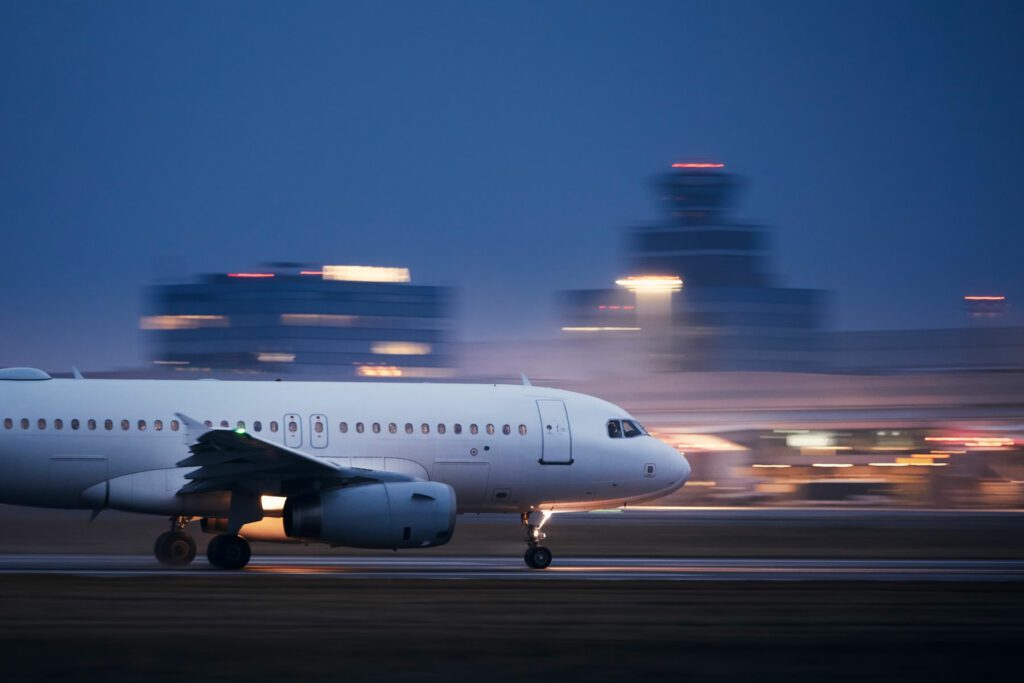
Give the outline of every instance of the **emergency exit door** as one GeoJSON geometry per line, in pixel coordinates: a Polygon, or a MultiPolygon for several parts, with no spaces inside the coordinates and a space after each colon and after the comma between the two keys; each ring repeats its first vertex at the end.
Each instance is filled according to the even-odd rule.
{"type": "Polygon", "coordinates": [[[572,465],[572,441],[568,417],[564,402],[559,400],[538,400],[537,404],[541,421],[542,439],[543,437],[541,464],[572,465]]]}
{"type": "Polygon", "coordinates": [[[298,414],[285,414],[283,424],[285,439],[285,445],[292,448],[298,448],[302,446],[302,420],[298,414]]]}

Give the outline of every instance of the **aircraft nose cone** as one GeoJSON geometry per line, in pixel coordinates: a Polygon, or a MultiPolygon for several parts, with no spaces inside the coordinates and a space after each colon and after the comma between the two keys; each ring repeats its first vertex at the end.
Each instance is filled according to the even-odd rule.
{"type": "Polygon", "coordinates": [[[674,483],[681,485],[687,481],[690,475],[691,467],[686,458],[675,448],[666,444],[661,444],[662,450],[661,466],[668,479],[674,483]]]}

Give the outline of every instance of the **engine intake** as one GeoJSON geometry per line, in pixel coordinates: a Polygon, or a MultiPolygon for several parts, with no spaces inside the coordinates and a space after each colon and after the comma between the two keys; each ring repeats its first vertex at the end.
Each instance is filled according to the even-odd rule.
{"type": "Polygon", "coordinates": [[[455,526],[456,498],[452,487],[439,482],[421,482],[417,481],[358,485],[311,495],[287,498],[283,512],[284,533],[291,538],[323,541],[334,545],[372,549],[427,547],[443,545],[450,540],[455,526]]]}

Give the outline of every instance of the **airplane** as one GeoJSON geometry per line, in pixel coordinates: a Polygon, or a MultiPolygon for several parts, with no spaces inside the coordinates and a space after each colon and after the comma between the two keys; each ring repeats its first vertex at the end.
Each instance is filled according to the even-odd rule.
{"type": "Polygon", "coordinates": [[[389,549],[435,547],[451,540],[457,513],[518,513],[528,546],[523,560],[533,569],[546,569],[553,560],[542,529],[553,512],[604,509],[649,501],[680,489],[690,476],[690,465],[679,451],[654,438],[624,409],[589,395],[529,385],[483,384],[81,379],[59,379],[35,368],[3,368],[0,377],[0,502],[14,505],[91,510],[94,517],[106,509],[170,517],[170,528],[155,540],[156,560],[169,566],[187,566],[196,556],[196,542],[184,528],[197,519],[203,532],[217,533],[208,544],[206,556],[215,569],[242,569],[251,559],[250,541],[325,543],[331,546],[389,549]]]}

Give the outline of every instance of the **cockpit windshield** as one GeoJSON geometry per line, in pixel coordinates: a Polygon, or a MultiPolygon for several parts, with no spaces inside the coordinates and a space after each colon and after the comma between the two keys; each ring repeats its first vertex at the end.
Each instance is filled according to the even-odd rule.
{"type": "Polygon", "coordinates": [[[637,422],[633,420],[613,420],[608,421],[607,425],[608,435],[611,438],[631,438],[648,434],[646,430],[637,422]]]}

